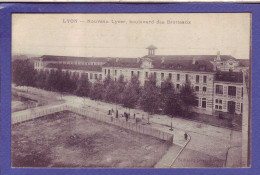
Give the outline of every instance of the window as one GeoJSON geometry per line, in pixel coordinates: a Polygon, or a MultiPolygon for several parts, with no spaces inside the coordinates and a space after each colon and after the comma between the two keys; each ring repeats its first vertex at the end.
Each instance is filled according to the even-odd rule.
{"type": "Polygon", "coordinates": [[[122,70],[120,70],[120,76],[122,74],[122,70]]]}
{"type": "Polygon", "coordinates": [[[243,97],[243,88],[242,86],[241,93],[241,97],[243,97]]]}
{"type": "Polygon", "coordinates": [[[172,74],[170,72],[169,74],[169,78],[171,81],[172,77],[172,74]]]}
{"type": "Polygon", "coordinates": [[[105,76],[106,74],[106,68],[105,70],[105,76]]]}
{"type": "Polygon", "coordinates": [[[228,95],[232,96],[236,96],[236,87],[234,86],[228,86],[228,95]]]}
{"type": "Polygon", "coordinates": [[[137,75],[139,78],[140,74],[140,71],[137,71],[137,75]]]}
{"type": "Polygon", "coordinates": [[[161,79],[164,79],[164,73],[161,73],[161,79]]]}
{"type": "Polygon", "coordinates": [[[115,70],[115,75],[117,75],[117,70],[115,70]]]}
{"type": "Polygon", "coordinates": [[[133,78],[134,72],[134,71],[131,71],[131,75],[133,78]]]}
{"type": "Polygon", "coordinates": [[[146,72],[145,75],[146,78],[148,78],[148,72],[146,72]]]}
{"type": "Polygon", "coordinates": [[[204,87],[203,88],[203,92],[206,92],[206,89],[208,88],[204,87]]]}
{"type": "Polygon", "coordinates": [[[203,83],[207,83],[207,76],[203,76],[203,83]]]}
{"type": "Polygon", "coordinates": [[[196,106],[199,107],[199,100],[196,100],[196,106]]]}
{"type": "Polygon", "coordinates": [[[102,80],[102,74],[99,74],[99,80],[102,80]]]}
{"type": "Polygon", "coordinates": [[[197,91],[199,91],[199,86],[195,86],[195,91],[199,92],[197,91]]]}
{"type": "Polygon", "coordinates": [[[216,85],[216,94],[223,94],[223,85],[216,85]]]}
{"type": "Polygon", "coordinates": [[[95,79],[97,80],[98,79],[98,75],[96,73],[95,75],[95,79]]]}
{"type": "Polygon", "coordinates": [[[177,74],[177,81],[181,80],[180,79],[180,74],[177,74]]]}
{"type": "Polygon", "coordinates": [[[215,103],[215,109],[222,110],[222,100],[220,99],[216,99],[215,101],[216,105],[215,103]]]}
{"type": "Polygon", "coordinates": [[[199,75],[196,75],[196,83],[199,83],[199,75]]]}
{"type": "Polygon", "coordinates": [[[108,69],[108,74],[110,74],[110,69],[108,69]]]}
{"type": "Polygon", "coordinates": [[[241,114],[243,111],[243,103],[241,103],[241,114]]]}
{"type": "Polygon", "coordinates": [[[188,79],[188,74],[186,74],[185,77],[185,81],[188,82],[189,78],[188,79]]]}
{"type": "Polygon", "coordinates": [[[156,79],[156,72],[154,72],[154,76],[156,79]]]}
{"type": "Polygon", "coordinates": [[[93,74],[91,72],[90,74],[90,79],[94,78],[93,77],[93,74]]]}
{"type": "Polygon", "coordinates": [[[206,108],[206,98],[202,98],[202,108],[206,108]]]}
{"type": "Polygon", "coordinates": [[[178,84],[176,84],[176,88],[179,89],[180,87],[180,85],[178,84]]]}

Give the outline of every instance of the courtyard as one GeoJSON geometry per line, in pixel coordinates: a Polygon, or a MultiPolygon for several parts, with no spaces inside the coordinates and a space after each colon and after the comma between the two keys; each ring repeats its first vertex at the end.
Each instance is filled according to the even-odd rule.
{"type": "Polygon", "coordinates": [[[154,166],[168,150],[171,145],[171,143],[149,136],[135,133],[135,132],[111,125],[82,116],[66,111],[62,112],[56,113],[21,123],[12,126],[12,167],[63,167],[80,168],[84,167],[95,168],[149,168],[154,166]]]}

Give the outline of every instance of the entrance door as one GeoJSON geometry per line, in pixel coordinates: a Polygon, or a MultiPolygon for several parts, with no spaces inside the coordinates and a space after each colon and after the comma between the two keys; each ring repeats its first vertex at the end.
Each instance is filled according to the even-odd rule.
{"type": "Polygon", "coordinates": [[[232,114],[234,114],[235,110],[235,102],[233,101],[228,101],[228,112],[232,114]]]}

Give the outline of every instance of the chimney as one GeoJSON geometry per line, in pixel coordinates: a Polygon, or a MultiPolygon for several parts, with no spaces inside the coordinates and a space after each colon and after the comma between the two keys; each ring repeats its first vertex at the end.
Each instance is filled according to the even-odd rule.
{"type": "Polygon", "coordinates": [[[196,64],[196,60],[193,56],[192,64],[196,64]]]}
{"type": "Polygon", "coordinates": [[[162,65],[165,61],[165,58],[163,56],[161,59],[161,60],[162,65]]]}
{"type": "Polygon", "coordinates": [[[217,59],[215,60],[220,61],[221,61],[220,55],[220,51],[218,51],[217,54],[217,59]]]}

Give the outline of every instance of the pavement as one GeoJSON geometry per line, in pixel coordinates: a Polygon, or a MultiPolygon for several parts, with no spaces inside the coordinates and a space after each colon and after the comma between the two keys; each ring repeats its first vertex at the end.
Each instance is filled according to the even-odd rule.
{"type": "MultiPolygon", "coordinates": [[[[233,146],[238,148],[242,146],[242,133],[239,131],[235,131],[230,129],[213,126],[207,124],[194,121],[187,120],[179,118],[171,118],[165,115],[154,115],[149,118],[151,125],[149,126],[156,128],[165,132],[174,133],[174,143],[180,147],[184,147],[187,142],[184,138],[184,134],[185,132],[190,136],[191,140],[183,151],[185,153],[185,149],[190,150],[196,151],[196,154],[201,155],[195,157],[213,157],[217,160],[220,160],[224,162],[223,166],[232,167],[241,167],[240,163],[241,151],[238,149],[231,149],[233,146]],[[170,129],[171,119],[173,126],[173,131],[168,130],[170,129]]],[[[111,104],[99,101],[94,101],[88,98],[83,98],[71,95],[61,96],[57,93],[57,97],[61,97],[68,104],[79,107],[89,108],[102,113],[106,113],[113,108],[114,112],[117,107],[119,114],[123,114],[125,112],[129,112],[129,110],[119,105],[111,104]]],[[[137,109],[130,109],[131,118],[135,112],[137,118],[144,118],[148,123],[148,117],[147,113],[141,110],[137,109]]],[[[177,151],[172,149],[172,154],[176,154],[177,151]]],[[[166,156],[165,160],[169,159],[166,156]]],[[[168,156],[172,158],[173,160],[172,156],[168,156]]],[[[204,164],[201,164],[202,167],[204,164]]]]}

